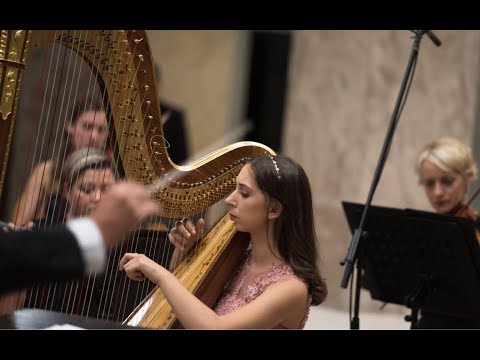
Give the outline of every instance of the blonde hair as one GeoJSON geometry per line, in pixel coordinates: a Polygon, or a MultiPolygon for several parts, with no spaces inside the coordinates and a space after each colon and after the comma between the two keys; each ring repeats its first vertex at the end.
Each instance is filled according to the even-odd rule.
{"type": "Polygon", "coordinates": [[[418,176],[421,177],[421,169],[422,163],[426,160],[428,160],[439,168],[444,171],[454,171],[465,176],[469,176],[470,180],[476,179],[478,171],[478,169],[473,157],[471,148],[457,139],[450,137],[442,137],[429,143],[422,148],[418,155],[415,166],[415,170],[418,176]]]}

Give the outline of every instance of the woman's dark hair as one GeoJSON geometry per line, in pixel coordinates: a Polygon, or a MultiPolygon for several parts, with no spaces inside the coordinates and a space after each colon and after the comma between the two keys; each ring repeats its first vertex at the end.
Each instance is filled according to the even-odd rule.
{"type": "Polygon", "coordinates": [[[274,234],[280,254],[283,258],[292,268],[295,274],[307,283],[312,297],[312,305],[318,305],[324,301],[328,292],[325,280],[321,276],[317,263],[317,237],[315,231],[311,190],[308,178],[303,169],[297,162],[285,156],[271,156],[267,155],[254,158],[250,163],[251,168],[259,188],[266,196],[268,202],[277,201],[283,205],[282,213],[276,222],[274,234]]]}
{"type": "MultiPolygon", "coordinates": [[[[51,182],[49,191],[52,195],[60,190],[58,188],[62,169],[65,158],[74,151],[72,144],[68,135],[65,133],[60,145],[57,156],[53,159],[52,174],[52,182],[51,182]]],[[[98,98],[88,97],[79,100],[74,105],[71,111],[71,116],[68,121],[72,124],[75,124],[81,115],[90,111],[101,111],[105,112],[105,109],[101,102],[98,98]]]]}
{"type": "Polygon", "coordinates": [[[102,103],[98,98],[88,97],[80,100],[74,104],[71,114],[70,120],[73,125],[82,114],[91,111],[106,111],[102,103]]]}

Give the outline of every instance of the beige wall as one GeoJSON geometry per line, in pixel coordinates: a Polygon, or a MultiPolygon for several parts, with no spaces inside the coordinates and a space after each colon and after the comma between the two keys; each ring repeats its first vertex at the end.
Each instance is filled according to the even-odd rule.
{"type": "MultiPolygon", "coordinates": [[[[412,41],[410,31],[338,31],[294,31],[290,62],[289,83],[284,136],[284,152],[301,162],[310,176],[314,194],[316,223],[330,292],[326,305],[346,309],[348,302],[348,291],[339,287],[344,268],[338,264],[345,257],[351,238],[341,207],[341,200],[365,202],[411,49],[412,41]]],[[[422,40],[417,67],[409,96],[398,126],[389,157],[373,201],[374,204],[403,208],[407,207],[429,209],[427,201],[417,182],[413,169],[415,155],[423,144],[441,135],[453,135],[471,144],[473,139],[479,64],[480,33],[476,31],[435,31],[444,44],[439,49],[426,37],[422,40]]],[[[364,294],[361,299],[362,309],[378,309],[380,305],[369,301],[369,294],[364,294]]]]}
{"type": "MultiPolygon", "coordinates": [[[[337,31],[292,31],[293,37],[290,60],[283,145],[284,153],[293,157],[303,164],[311,180],[314,196],[316,222],[330,294],[326,304],[344,309],[348,306],[348,291],[339,287],[344,268],[338,264],[345,256],[351,238],[340,204],[341,200],[364,202],[368,191],[410,52],[412,41],[409,31],[337,31]]],[[[444,134],[454,135],[471,144],[473,139],[478,78],[480,33],[476,31],[435,31],[444,44],[438,49],[427,38],[423,39],[413,84],[393,142],[390,155],[373,202],[380,205],[429,209],[425,196],[418,186],[413,170],[415,153],[425,142],[444,134]]],[[[159,61],[163,70],[163,85],[160,96],[186,110],[191,147],[195,152],[203,149],[223,136],[228,128],[242,120],[245,90],[248,83],[249,31],[150,30],[148,34],[153,57],[159,61]]],[[[369,297],[366,293],[362,298],[362,308],[376,309],[380,306],[368,301],[369,297]]]]}
{"type": "MultiPolygon", "coordinates": [[[[292,31],[293,37],[290,60],[283,146],[284,153],[292,156],[302,163],[310,177],[313,186],[317,230],[320,238],[324,271],[328,278],[330,293],[326,305],[346,309],[348,305],[348,291],[339,287],[344,268],[338,264],[345,256],[351,237],[341,207],[341,200],[365,202],[410,53],[412,42],[410,31],[337,31],[292,31]]],[[[391,151],[374,199],[374,204],[403,208],[407,207],[429,209],[428,203],[418,184],[412,168],[416,152],[426,142],[440,135],[449,134],[471,143],[473,138],[478,74],[478,54],[480,35],[479,31],[435,31],[444,44],[439,48],[435,47],[426,36],[422,41],[414,81],[397,129],[391,151]]],[[[161,96],[186,108],[192,146],[196,150],[200,150],[223,135],[230,125],[240,121],[248,72],[248,32],[232,31],[149,31],[152,54],[163,65],[164,81],[161,96]]],[[[375,310],[381,305],[371,301],[368,293],[363,293],[361,301],[362,309],[375,310]]],[[[399,311],[404,310],[388,305],[385,311],[399,311]]]]}
{"type": "Polygon", "coordinates": [[[195,151],[199,151],[221,138],[231,125],[241,121],[245,91],[248,54],[248,33],[241,31],[178,30],[148,30],[152,56],[162,65],[162,87],[160,91],[160,96],[169,101],[182,107],[186,110],[187,122],[191,147],[195,151]]]}

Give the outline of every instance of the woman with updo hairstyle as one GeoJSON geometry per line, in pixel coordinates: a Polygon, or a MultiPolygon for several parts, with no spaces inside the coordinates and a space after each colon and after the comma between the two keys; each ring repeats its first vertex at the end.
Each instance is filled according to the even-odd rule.
{"type": "Polygon", "coordinates": [[[419,153],[415,168],[419,178],[419,182],[423,187],[427,197],[435,212],[442,214],[460,216],[470,218],[472,221],[477,222],[478,216],[478,212],[474,209],[466,204],[466,197],[469,186],[476,178],[478,171],[477,166],[473,158],[471,148],[455,138],[449,137],[442,137],[427,144],[419,153]]]}
{"type": "MultiPolygon", "coordinates": [[[[466,197],[470,184],[476,179],[478,170],[472,154],[471,148],[457,139],[450,137],[442,137],[425,145],[421,150],[418,155],[415,167],[419,180],[432,207],[439,214],[462,217],[473,221],[477,238],[480,244],[480,225],[478,212],[467,203],[468,199],[466,197]]],[[[440,328],[444,329],[455,328],[480,328],[480,321],[470,318],[464,318],[434,311],[422,309],[418,327],[426,329],[440,328]]]]}

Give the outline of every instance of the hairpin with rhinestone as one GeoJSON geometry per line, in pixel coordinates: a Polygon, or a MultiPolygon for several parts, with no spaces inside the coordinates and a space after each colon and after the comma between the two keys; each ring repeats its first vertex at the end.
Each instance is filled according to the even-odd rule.
{"type": "Polygon", "coordinates": [[[277,161],[272,157],[274,156],[269,156],[271,159],[274,165],[275,169],[277,173],[277,177],[280,181],[281,177],[280,174],[280,170],[277,164],[277,161]]]}

